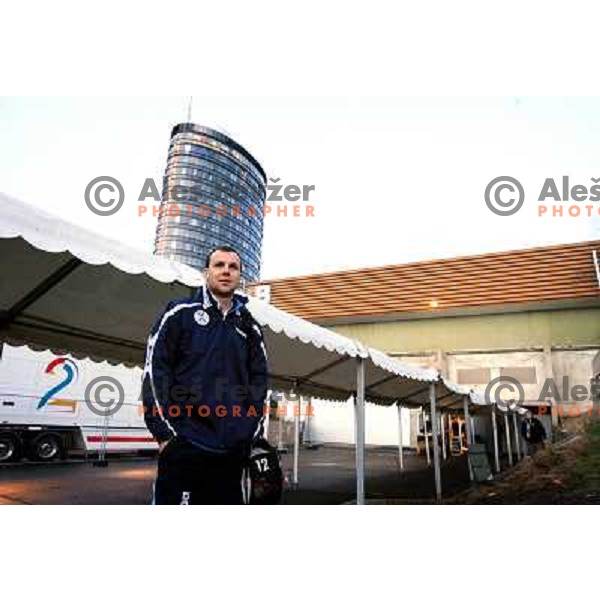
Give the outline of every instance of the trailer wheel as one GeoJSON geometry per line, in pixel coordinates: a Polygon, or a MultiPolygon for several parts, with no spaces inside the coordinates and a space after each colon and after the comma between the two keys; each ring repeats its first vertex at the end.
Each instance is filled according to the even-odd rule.
{"type": "Polygon", "coordinates": [[[21,452],[20,453],[21,447],[20,442],[17,436],[9,433],[0,433],[0,463],[19,460],[20,456],[21,452]]]}
{"type": "Polygon", "coordinates": [[[32,459],[35,460],[47,462],[54,460],[61,456],[62,448],[62,440],[58,435],[50,433],[43,433],[34,438],[30,444],[29,449],[29,453],[32,459]]]}

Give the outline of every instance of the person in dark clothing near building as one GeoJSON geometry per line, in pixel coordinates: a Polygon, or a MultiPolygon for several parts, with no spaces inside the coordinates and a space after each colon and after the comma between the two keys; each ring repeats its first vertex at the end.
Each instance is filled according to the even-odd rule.
{"type": "Polygon", "coordinates": [[[521,424],[521,435],[526,443],[526,453],[529,455],[533,455],[542,448],[546,439],[546,432],[544,427],[540,420],[533,416],[531,411],[528,410],[524,419],[521,424]]]}
{"type": "Polygon", "coordinates": [[[159,444],[158,473],[154,488],[154,504],[244,504],[246,489],[243,479],[244,463],[250,451],[252,439],[259,434],[268,384],[267,359],[262,330],[246,307],[247,297],[235,291],[239,285],[242,267],[240,257],[236,250],[227,246],[220,246],[212,251],[206,259],[205,282],[191,298],[169,302],[151,330],[147,346],[142,389],[145,419],[148,429],[159,444]]]}

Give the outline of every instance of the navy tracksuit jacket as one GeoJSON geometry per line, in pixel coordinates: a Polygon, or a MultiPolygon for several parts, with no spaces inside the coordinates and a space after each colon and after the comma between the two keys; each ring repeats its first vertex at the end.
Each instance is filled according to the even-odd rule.
{"type": "Polygon", "coordinates": [[[183,300],[171,301],[153,326],[147,345],[142,389],[146,425],[157,441],[161,442],[176,437],[191,443],[208,453],[219,454],[246,452],[262,418],[268,383],[266,350],[261,329],[246,307],[247,297],[235,293],[230,311],[224,317],[215,299],[205,286],[201,286],[193,297],[183,300]]]}

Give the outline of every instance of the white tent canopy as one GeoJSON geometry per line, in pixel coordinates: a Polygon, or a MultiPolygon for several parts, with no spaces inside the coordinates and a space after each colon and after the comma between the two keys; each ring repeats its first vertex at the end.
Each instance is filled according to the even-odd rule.
{"type": "MultiPolygon", "coordinates": [[[[203,281],[201,273],[193,268],[142,252],[96,234],[0,193],[0,264],[2,283],[0,290],[0,339],[14,345],[27,345],[35,349],[47,349],[59,354],[69,353],[76,357],[132,366],[143,364],[147,335],[152,324],[170,299],[188,297],[203,281]]],[[[264,329],[272,387],[335,400],[347,400],[352,394],[356,400],[357,428],[357,502],[364,502],[364,401],[387,405],[417,406],[445,401],[449,407],[468,397],[477,404],[483,400],[467,389],[443,380],[436,370],[408,366],[382,352],[364,346],[356,341],[289,314],[252,297],[247,306],[264,329]]]]}
{"type": "MultiPolygon", "coordinates": [[[[20,201],[0,194],[0,261],[3,285],[0,291],[0,337],[13,345],[26,344],[36,349],[49,349],[56,353],[70,353],[76,357],[132,366],[143,364],[145,345],[150,326],[170,299],[189,296],[203,281],[201,273],[193,268],[142,252],[91,232],[20,201]]],[[[255,298],[250,298],[249,309],[264,328],[273,387],[294,388],[300,393],[345,400],[356,391],[356,357],[366,358],[365,399],[392,404],[404,395],[417,401],[419,390],[424,390],[423,400],[428,396],[423,383],[439,380],[436,370],[409,367],[382,353],[365,347],[356,341],[284,312],[255,298]]]]}
{"type": "Polygon", "coordinates": [[[143,363],[143,356],[148,329],[164,305],[174,297],[188,295],[191,289],[202,282],[200,274],[194,269],[143,253],[92,233],[24,203],[0,194],[0,261],[3,285],[0,289],[0,328],[2,339],[16,345],[27,344],[36,349],[49,349],[57,353],[70,353],[79,358],[88,357],[96,361],[106,360],[113,364],[139,365],[143,363]]]}

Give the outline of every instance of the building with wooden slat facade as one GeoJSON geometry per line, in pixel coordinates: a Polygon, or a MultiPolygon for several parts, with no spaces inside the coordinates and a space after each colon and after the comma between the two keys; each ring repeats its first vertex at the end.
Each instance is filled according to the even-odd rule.
{"type": "MultiPolygon", "coordinates": [[[[590,389],[594,358],[600,349],[600,240],[576,243],[326,273],[263,281],[250,287],[250,293],[263,297],[279,308],[327,327],[415,364],[438,367],[451,380],[483,389],[490,380],[503,375],[515,377],[523,386],[526,405],[537,405],[549,378],[556,382],[565,416],[572,405],[583,406],[582,402],[571,397],[572,386],[583,385],[590,389]]],[[[549,404],[549,396],[541,404],[549,404]]]]}

